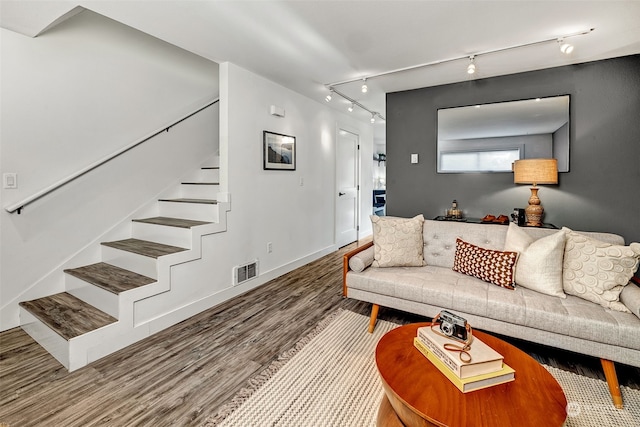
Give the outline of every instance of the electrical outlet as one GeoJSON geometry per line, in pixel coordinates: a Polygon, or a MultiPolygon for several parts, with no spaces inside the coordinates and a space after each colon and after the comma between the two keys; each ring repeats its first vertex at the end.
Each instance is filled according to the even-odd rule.
{"type": "Polygon", "coordinates": [[[3,176],[3,188],[8,189],[17,189],[17,174],[15,173],[4,173],[3,176]]]}
{"type": "Polygon", "coordinates": [[[273,249],[273,247],[272,242],[268,242],[267,245],[267,251],[268,253],[272,253],[273,249]]]}

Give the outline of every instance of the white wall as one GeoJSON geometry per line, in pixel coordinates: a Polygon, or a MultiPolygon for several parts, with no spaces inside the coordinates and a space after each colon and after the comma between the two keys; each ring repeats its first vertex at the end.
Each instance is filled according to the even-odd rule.
{"type": "MultiPolygon", "coordinates": [[[[218,68],[216,64],[94,13],[85,11],[34,39],[1,29],[1,44],[1,172],[17,172],[19,188],[15,190],[0,190],[0,204],[4,207],[18,201],[156,130],[218,94],[218,68]]],[[[62,272],[57,270],[60,264],[150,200],[187,171],[196,167],[217,151],[218,107],[214,107],[196,118],[182,124],[24,209],[20,215],[0,211],[0,328],[4,330],[17,325],[17,303],[25,297],[39,294],[42,287],[55,291],[62,290],[62,272]],[[60,279],[51,284],[51,272],[60,279]]]]}
{"type": "Polygon", "coordinates": [[[302,257],[330,248],[334,250],[335,162],[335,146],[338,127],[345,127],[359,134],[361,149],[361,224],[363,233],[370,233],[369,208],[371,203],[373,135],[371,124],[360,122],[321,103],[303,96],[230,63],[220,65],[221,85],[221,153],[227,153],[228,182],[224,183],[231,195],[232,213],[229,218],[229,256],[232,264],[239,264],[259,257],[261,272],[275,269],[302,257]],[[297,162],[296,171],[279,171],[263,170],[262,147],[262,130],[296,136],[297,162]],[[270,104],[284,107],[286,114],[283,119],[269,115],[270,104]],[[269,241],[273,243],[273,252],[268,254],[265,247],[269,241]]]}

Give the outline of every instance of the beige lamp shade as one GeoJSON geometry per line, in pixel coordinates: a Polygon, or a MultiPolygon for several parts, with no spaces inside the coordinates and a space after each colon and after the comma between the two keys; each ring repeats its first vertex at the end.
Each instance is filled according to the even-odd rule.
{"type": "Polygon", "coordinates": [[[514,161],[514,183],[519,184],[533,184],[534,186],[538,184],[558,184],[558,176],[557,159],[523,159],[514,161]]]}

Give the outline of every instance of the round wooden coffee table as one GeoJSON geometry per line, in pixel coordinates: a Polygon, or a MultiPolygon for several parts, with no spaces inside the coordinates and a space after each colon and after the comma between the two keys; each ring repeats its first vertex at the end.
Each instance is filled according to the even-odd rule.
{"type": "Polygon", "coordinates": [[[413,340],[417,335],[417,328],[431,323],[416,323],[396,328],[383,336],[376,347],[376,362],[385,392],[378,414],[378,427],[389,426],[488,426],[561,426],[567,417],[565,396],[559,384],[549,372],[531,357],[510,344],[485,333],[474,331],[474,335],[503,355],[505,362],[515,370],[515,381],[463,394],[414,347],[413,340]]]}

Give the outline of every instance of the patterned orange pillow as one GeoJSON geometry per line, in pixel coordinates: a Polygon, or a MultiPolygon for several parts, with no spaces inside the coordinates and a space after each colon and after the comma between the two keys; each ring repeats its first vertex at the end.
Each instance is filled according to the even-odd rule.
{"type": "Polygon", "coordinates": [[[518,252],[490,250],[469,243],[457,238],[456,241],[456,249],[453,270],[468,275],[472,276],[493,284],[510,289],[514,289],[515,279],[515,267],[518,255],[518,252]]]}

